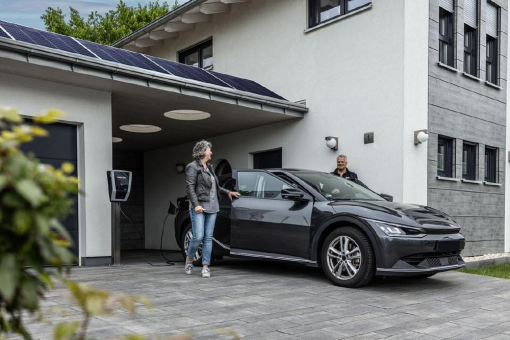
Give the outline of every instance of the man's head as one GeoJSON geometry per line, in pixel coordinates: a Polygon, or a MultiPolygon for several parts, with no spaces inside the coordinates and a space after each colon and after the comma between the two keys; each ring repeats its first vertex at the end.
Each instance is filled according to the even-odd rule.
{"type": "Polygon", "coordinates": [[[346,169],[348,163],[347,160],[347,156],[342,154],[337,157],[337,166],[338,170],[343,171],[346,169]]]}

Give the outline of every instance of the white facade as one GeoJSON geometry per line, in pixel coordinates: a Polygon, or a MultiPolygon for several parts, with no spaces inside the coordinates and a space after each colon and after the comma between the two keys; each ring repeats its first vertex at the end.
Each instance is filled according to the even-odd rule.
{"type": "MultiPolygon", "coordinates": [[[[305,100],[309,111],[302,120],[263,127],[212,138],[214,159],[227,159],[234,168],[248,168],[252,166],[251,153],[279,148],[283,149],[283,166],[326,171],[331,171],[336,167],[336,154],[346,154],[349,158],[349,168],[358,173],[361,180],[376,191],[393,195],[396,201],[427,204],[427,145],[414,146],[414,130],[427,129],[428,2],[375,0],[369,8],[320,28],[306,32],[307,12],[306,1],[282,0],[257,0],[233,5],[230,12],[216,15],[208,22],[197,24],[194,30],[180,33],[177,39],[165,41],[163,46],[150,48],[149,54],[176,61],[178,51],[211,37],[213,41],[215,71],[255,80],[291,101],[305,100]],[[335,152],[325,146],[325,136],[338,136],[340,149],[335,152]],[[367,132],[375,132],[375,144],[364,144],[363,136],[367,132]]],[[[145,224],[147,248],[158,248],[162,222],[168,202],[185,194],[184,175],[175,175],[175,163],[190,162],[193,143],[145,153],[145,224]]],[[[167,233],[164,244],[168,249],[177,249],[172,231],[167,233]]]]}
{"type": "Polygon", "coordinates": [[[80,188],[86,195],[79,195],[79,258],[111,257],[111,207],[105,187],[106,179],[106,171],[111,169],[112,159],[111,134],[112,129],[111,120],[111,93],[93,90],[4,73],[0,73],[0,104],[8,106],[13,106],[19,109],[21,114],[28,116],[32,116],[44,110],[56,107],[67,112],[68,116],[61,121],[78,126],[78,176],[81,181],[80,188]]]}

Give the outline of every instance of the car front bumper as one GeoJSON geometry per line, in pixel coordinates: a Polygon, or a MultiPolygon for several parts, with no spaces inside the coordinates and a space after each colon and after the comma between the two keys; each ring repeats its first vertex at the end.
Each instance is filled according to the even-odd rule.
{"type": "Polygon", "coordinates": [[[465,264],[460,254],[465,245],[465,239],[460,233],[454,234],[430,234],[420,237],[394,237],[388,236],[381,231],[376,231],[379,237],[379,244],[382,257],[377,266],[376,275],[383,276],[403,276],[424,275],[464,268],[465,264]]]}

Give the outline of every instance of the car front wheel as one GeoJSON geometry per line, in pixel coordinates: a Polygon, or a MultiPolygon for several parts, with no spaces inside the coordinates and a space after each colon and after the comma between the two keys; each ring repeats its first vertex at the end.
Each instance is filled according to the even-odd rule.
{"type": "Polygon", "coordinates": [[[370,242],[365,234],[356,228],[350,227],[345,227],[334,230],[326,239],[323,245],[321,256],[322,267],[326,275],[335,285],[352,288],[361,287],[370,283],[375,275],[375,262],[374,253],[370,242]]]}

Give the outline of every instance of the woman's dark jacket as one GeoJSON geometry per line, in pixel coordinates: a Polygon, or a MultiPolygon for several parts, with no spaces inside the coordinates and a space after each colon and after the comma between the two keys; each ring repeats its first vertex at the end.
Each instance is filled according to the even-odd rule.
{"type": "Polygon", "coordinates": [[[216,185],[218,200],[221,200],[221,194],[227,195],[230,191],[219,186],[219,182],[210,164],[206,163],[210,173],[206,172],[200,161],[193,161],[186,166],[186,188],[187,194],[193,207],[199,206],[203,205],[200,202],[210,201],[210,191],[212,187],[212,180],[211,176],[214,176],[216,185]]]}

